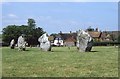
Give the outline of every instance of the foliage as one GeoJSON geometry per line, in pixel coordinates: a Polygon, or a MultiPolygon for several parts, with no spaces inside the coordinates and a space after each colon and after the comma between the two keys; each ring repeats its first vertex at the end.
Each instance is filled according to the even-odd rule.
{"type": "Polygon", "coordinates": [[[18,26],[14,25],[8,25],[5,29],[4,27],[2,33],[3,31],[3,35],[2,35],[3,37],[3,41],[7,43],[8,43],[14,38],[16,41],[18,37],[21,33],[20,28],[18,26]]]}
{"type": "Polygon", "coordinates": [[[28,26],[33,29],[35,29],[36,25],[35,23],[36,23],[34,19],[30,18],[29,17],[27,24],[28,22],[28,26]]]}
{"type": "Polygon", "coordinates": [[[120,44],[120,34],[118,37],[118,41],[120,44]]]}
{"type": "Polygon", "coordinates": [[[2,38],[2,34],[0,34],[0,38],[2,38]]]}
{"type": "Polygon", "coordinates": [[[94,27],[93,29],[90,25],[86,30],[89,31],[94,31],[94,27]]]}
{"type": "Polygon", "coordinates": [[[27,51],[18,51],[16,47],[14,50],[12,50],[7,47],[2,48],[2,62],[3,60],[2,67],[2,72],[3,70],[2,76],[5,77],[118,77],[118,48],[113,46],[103,46],[99,47],[93,47],[92,52],[87,52],[85,53],[81,52],[81,53],[77,51],[76,47],[71,47],[69,51],[68,48],[69,47],[53,47],[51,52],[44,52],[42,51],[38,48],[27,48],[27,51]]]}
{"type": "Polygon", "coordinates": [[[49,36],[53,36],[54,38],[59,35],[55,33],[53,33],[49,36]]]}
{"type": "Polygon", "coordinates": [[[120,32],[118,35],[118,39],[117,39],[120,44],[120,32]]]}
{"type": "Polygon", "coordinates": [[[93,45],[94,46],[109,46],[107,45],[111,46],[120,45],[120,42],[118,42],[116,41],[117,42],[111,41],[113,42],[109,41],[111,42],[105,41],[107,42],[101,42],[97,41],[95,42],[94,40],[93,45]]]}
{"type": "Polygon", "coordinates": [[[4,42],[9,44],[12,39],[16,39],[15,40],[17,44],[17,40],[18,38],[21,34],[25,34],[26,36],[26,41],[27,41],[29,45],[37,45],[38,43],[38,41],[37,41],[40,36],[44,33],[43,29],[39,27],[36,28],[35,25],[35,21],[32,19],[28,19],[28,25],[19,25],[21,26],[15,25],[8,25],[5,29],[4,27],[2,31],[3,33],[3,40],[4,42]]]}

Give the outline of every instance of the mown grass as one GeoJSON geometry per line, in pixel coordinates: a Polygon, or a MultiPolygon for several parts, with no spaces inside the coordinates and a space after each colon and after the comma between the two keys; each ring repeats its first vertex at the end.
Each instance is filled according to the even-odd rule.
{"type": "Polygon", "coordinates": [[[76,47],[71,47],[70,51],[67,47],[53,47],[51,52],[44,52],[42,51],[38,48],[27,48],[27,51],[18,51],[17,48],[12,50],[11,49],[7,47],[3,47],[2,50],[2,76],[5,77],[118,77],[118,48],[112,47],[93,47],[92,52],[81,53],[77,51],[76,47]]]}
{"type": "Polygon", "coordinates": [[[2,34],[0,34],[0,38],[2,38],[2,34]]]}
{"type": "Polygon", "coordinates": [[[2,48],[0,48],[0,79],[2,76],[2,48]]]}

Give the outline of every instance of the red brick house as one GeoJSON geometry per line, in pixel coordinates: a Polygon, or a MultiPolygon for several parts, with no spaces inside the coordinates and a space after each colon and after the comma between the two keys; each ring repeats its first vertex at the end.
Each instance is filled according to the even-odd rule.
{"type": "Polygon", "coordinates": [[[75,46],[76,42],[76,38],[75,40],[73,36],[72,37],[68,37],[65,41],[64,39],[64,46],[75,46]]]}
{"type": "Polygon", "coordinates": [[[60,33],[61,37],[64,41],[64,46],[75,46],[76,44],[76,39],[77,33],[73,33],[69,32],[71,33],[60,33]]]}
{"type": "Polygon", "coordinates": [[[102,41],[106,42],[107,41],[117,41],[119,36],[119,34],[118,34],[120,31],[103,31],[101,37],[102,41]]]}
{"type": "MultiPolygon", "coordinates": [[[[115,39],[117,39],[119,35],[118,32],[119,31],[102,31],[104,32],[96,31],[88,31],[88,32],[92,38],[93,38],[94,42],[104,42],[108,41],[106,42],[113,41],[113,37],[115,39]]],[[[77,38],[77,33],[75,32],[71,33],[73,32],[68,33],[64,33],[60,32],[57,36],[61,37],[62,38],[64,42],[64,46],[75,46],[77,41],[76,36],[77,38]]]]}

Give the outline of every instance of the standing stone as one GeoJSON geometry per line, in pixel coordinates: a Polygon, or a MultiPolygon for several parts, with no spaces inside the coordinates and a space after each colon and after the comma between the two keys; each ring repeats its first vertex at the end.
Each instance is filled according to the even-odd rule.
{"type": "Polygon", "coordinates": [[[18,50],[20,51],[21,50],[25,51],[26,47],[26,42],[24,36],[26,35],[22,34],[18,39],[18,50]]]}
{"type": "Polygon", "coordinates": [[[13,38],[10,43],[10,48],[13,49],[14,49],[15,45],[15,40],[13,38]]]}
{"type": "Polygon", "coordinates": [[[80,52],[87,52],[91,51],[93,43],[92,37],[86,32],[82,30],[79,30],[77,33],[77,48],[78,48],[80,52]]]}
{"type": "Polygon", "coordinates": [[[42,35],[38,40],[40,43],[40,48],[44,51],[51,51],[51,45],[49,39],[48,41],[48,37],[46,33],[42,35]]]}

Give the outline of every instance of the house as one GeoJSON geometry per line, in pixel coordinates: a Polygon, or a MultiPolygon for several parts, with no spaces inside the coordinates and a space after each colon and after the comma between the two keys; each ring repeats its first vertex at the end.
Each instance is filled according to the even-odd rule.
{"type": "Polygon", "coordinates": [[[60,33],[61,37],[64,41],[64,46],[75,46],[76,44],[76,39],[77,33],[74,32],[73,34],[70,30],[70,33],[60,33]]]}
{"type": "Polygon", "coordinates": [[[101,38],[102,32],[94,31],[90,31],[88,32],[95,42],[96,41],[101,41],[101,38]]]}
{"type": "MultiPolygon", "coordinates": [[[[120,37],[118,33],[120,33],[120,31],[104,31],[102,32],[97,30],[99,29],[94,30],[96,31],[87,31],[93,39],[94,42],[107,42],[105,41],[109,42],[114,40],[114,41],[118,40],[118,37],[120,37]]],[[[63,33],[60,31],[61,32],[56,35],[56,39],[60,38],[61,40],[62,38],[64,46],[76,46],[77,38],[76,40],[77,34],[77,32],[71,32],[71,31],[68,33],[63,33]]]]}
{"type": "Polygon", "coordinates": [[[58,46],[63,46],[64,45],[63,40],[61,37],[56,37],[54,41],[53,45],[58,46]]]}
{"type": "Polygon", "coordinates": [[[119,35],[118,33],[120,33],[120,31],[103,31],[101,37],[102,41],[106,42],[111,41],[118,41],[119,35]]]}
{"type": "Polygon", "coordinates": [[[49,36],[48,39],[50,42],[52,46],[54,43],[54,36],[49,36]]]}
{"type": "Polygon", "coordinates": [[[73,35],[72,37],[68,37],[65,41],[64,39],[64,46],[75,46],[76,44],[76,39],[74,39],[73,35]]]}
{"type": "Polygon", "coordinates": [[[57,34],[49,36],[49,40],[51,43],[51,45],[56,46],[63,46],[63,39],[62,39],[60,34],[57,34]]]}
{"type": "MultiPolygon", "coordinates": [[[[78,33],[74,32],[73,33],[71,32],[69,33],[60,33],[61,36],[64,41],[64,45],[67,46],[76,46],[77,38],[76,40],[77,34],[78,33]]],[[[95,42],[96,41],[101,41],[101,36],[102,32],[94,31],[88,31],[88,32],[95,42]]]]}

